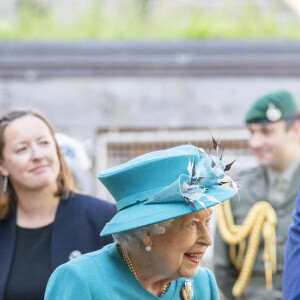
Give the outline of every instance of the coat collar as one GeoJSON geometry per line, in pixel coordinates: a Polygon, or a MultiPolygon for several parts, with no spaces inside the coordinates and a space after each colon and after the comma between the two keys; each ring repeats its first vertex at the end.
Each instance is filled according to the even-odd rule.
{"type": "Polygon", "coordinates": [[[247,177],[250,178],[245,182],[246,186],[243,183],[242,189],[246,190],[250,197],[248,198],[253,199],[253,203],[256,203],[257,201],[268,200],[266,199],[262,199],[262,195],[267,195],[267,185],[268,185],[266,173],[264,169],[260,167],[256,167],[254,172],[251,173],[251,176],[247,177]]]}
{"type": "Polygon", "coordinates": [[[64,263],[69,260],[70,254],[76,249],[76,245],[78,241],[78,232],[74,228],[74,224],[76,221],[76,210],[69,198],[60,201],[57,211],[53,228],[52,236],[51,241],[51,262],[52,270],[54,270],[60,265],[64,263]],[[72,216],[72,218],[69,217],[72,216]]]}
{"type": "MultiPolygon", "coordinates": [[[[268,201],[267,197],[268,193],[268,184],[267,173],[265,169],[261,167],[256,167],[255,170],[249,178],[246,184],[248,186],[242,185],[242,189],[244,188],[249,194],[251,199],[253,199],[253,203],[260,201],[268,201]]],[[[289,182],[286,195],[286,199],[278,208],[284,207],[295,201],[298,194],[298,188],[300,180],[300,164],[297,160],[297,167],[289,182]]],[[[274,204],[271,204],[276,208],[278,207],[274,204]]]]}

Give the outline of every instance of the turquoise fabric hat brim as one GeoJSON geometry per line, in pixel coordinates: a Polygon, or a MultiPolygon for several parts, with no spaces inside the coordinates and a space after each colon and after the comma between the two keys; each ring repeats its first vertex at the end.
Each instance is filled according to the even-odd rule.
{"type": "MultiPolygon", "coordinates": [[[[196,210],[186,202],[180,203],[152,204],[141,203],[128,207],[124,210],[119,211],[112,219],[111,221],[106,224],[100,235],[103,236],[115,233],[133,229],[153,224],[182,216],[205,209],[198,201],[194,203],[196,210]]],[[[216,186],[209,189],[209,195],[213,195],[218,201],[223,202],[235,195],[238,192],[232,188],[223,186],[216,186]]],[[[211,201],[205,197],[200,200],[205,203],[206,209],[219,203],[211,201]]]]}
{"type": "Polygon", "coordinates": [[[125,231],[175,218],[201,210],[210,207],[228,199],[237,193],[236,189],[223,185],[231,180],[225,179],[225,170],[228,170],[228,166],[224,166],[218,157],[205,152],[203,149],[190,145],[183,145],[164,150],[147,153],[131,160],[121,165],[113,167],[102,172],[98,177],[114,198],[119,211],[115,216],[104,228],[101,233],[102,236],[114,233],[125,231]]]}

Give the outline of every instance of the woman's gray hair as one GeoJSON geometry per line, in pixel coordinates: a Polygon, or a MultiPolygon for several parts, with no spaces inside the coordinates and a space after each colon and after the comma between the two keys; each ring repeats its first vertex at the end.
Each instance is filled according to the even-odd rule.
{"type": "Polygon", "coordinates": [[[142,240],[148,233],[157,234],[164,234],[166,227],[174,220],[172,219],[169,220],[158,223],[138,228],[113,234],[112,235],[114,239],[114,241],[122,247],[128,250],[133,249],[131,250],[136,249],[141,247],[141,245],[144,246],[144,244],[142,244],[142,240]]]}

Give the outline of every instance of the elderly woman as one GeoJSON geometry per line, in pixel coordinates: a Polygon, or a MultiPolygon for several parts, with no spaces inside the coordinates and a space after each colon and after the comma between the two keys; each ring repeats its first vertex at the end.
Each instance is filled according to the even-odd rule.
{"type": "Polygon", "coordinates": [[[212,242],[210,227],[211,207],[237,194],[235,189],[221,185],[227,181],[224,177],[226,168],[217,157],[207,154],[203,150],[190,145],[184,145],[169,149],[149,153],[136,158],[122,165],[111,168],[99,175],[100,180],[116,200],[119,213],[102,229],[101,236],[112,234],[116,242],[100,250],[83,256],[59,267],[49,279],[45,300],[108,299],[114,300],[177,299],[219,299],[216,282],[211,272],[204,268],[199,268],[199,264],[207,248],[212,242]]]}

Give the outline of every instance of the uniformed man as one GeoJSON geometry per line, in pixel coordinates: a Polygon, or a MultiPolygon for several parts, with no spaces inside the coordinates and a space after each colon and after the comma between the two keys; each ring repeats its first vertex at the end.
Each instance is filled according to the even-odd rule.
{"type": "MultiPolygon", "coordinates": [[[[265,95],[257,100],[249,110],[245,120],[250,132],[249,145],[257,159],[259,166],[248,170],[244,170],[232,175],[233,179],[239,180],[241,187],[239,194],[230,200],[231,208],[235,224],[242,225],[251,208],[259,201],[266,201],[274,212],[275,220],[277,214],[277,225],[274,223],[274,245],[276,245],[277,254],[275,273],[267,278],[266,273],[267,266],[264,260],[264,242],[262,238],[258,239],[258,249],[252,266],[247,266],[250,270],[250,277],[239,297],[233,296],[233,287],[240,274],[230,259],[229,245],[224,242],[221,227],[216,232],[214,248],[214,261],[215,275],[220,289],[228,299],[249,299],[253,300],[260,299],[282,299],[282,274],[285,250],[289,226],[292,222],[292,213],[294,209],[300,178],[300,145],[299,141],[300,131],[298,107],[292,95],[286,91],[278,91],[265,95]],[[271,280],[267,290],[266,283],[271,280]]],[[[246,250],[249,245],[249,239],[247,239],[246,250]]]]}

